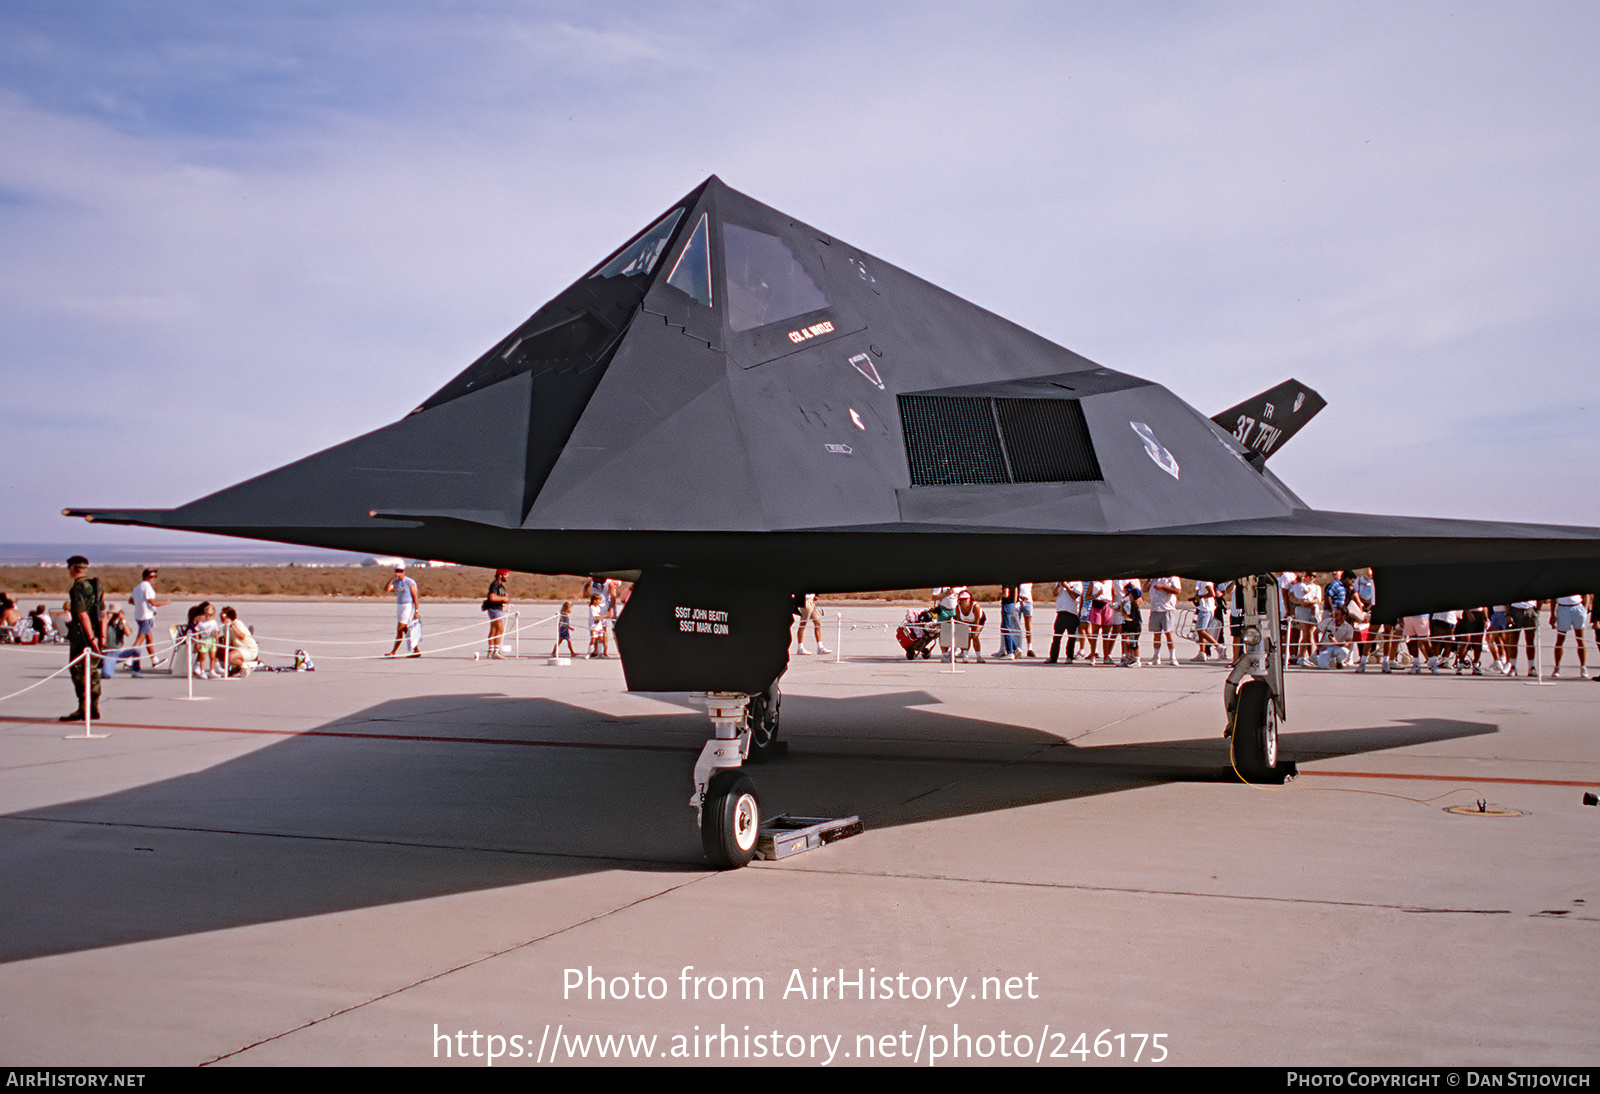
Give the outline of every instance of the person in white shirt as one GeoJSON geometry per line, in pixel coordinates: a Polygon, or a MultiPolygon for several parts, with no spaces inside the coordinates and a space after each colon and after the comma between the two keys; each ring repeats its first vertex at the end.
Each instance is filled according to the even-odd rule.
{"type": "Polygon", "coordinates": [[[1318,616],[1318,606],[1322,599],[1320,586],[1311,581],[1309,574],[1301,574],[1287,587],[1287,597],[1292,617],[1289,656],[1290,662],[1309,667],[1318,616]]]}
{"type": "Polygon", "coordinates": [[[1102,645],[1102,665],[1112,664],[1112,650],[1115,640],[1112,624],[1113,615],[1112,600],[1115,594],[1114,582],[1107,580],[1087,582],[1085,589],[1086,603],[1082,614],[1090,664],[1095,664],[1097,645],[1102,645]]]}
{"type": "Polygon", "coordinates": [[[1344,667],[1349,661],[1351,656],[1351,645],[1354,639],[1354,629],[1348,620],[1342,608],[1335,608],[1318,649],[1316,662],[1319,669],[1323,669],[1344,667]]]}
{"type": "Polygon", "coordinates": [[[1407,650],[1412,660],[1410,674],[1419,674],[1425,661],[1430,661],[1436,672],[1436,659],[1432,657],[1432,648],[1430,622],[1428,615],[1413,615],[1404,617],[1401,624],[1407,650]]]}
{"type": "Polygon", "coordinates": [[[1055,589],[1055,611],[1054,634],[1048,659],[1048,663],[1057,663],[1061,650],[1061,637],[1064,631],[1068,634],[1066,654],[1066,663],[1072,663],[1075,655],[1075,649],[1082,620],[1082,599],[1084,591],[1084,583],[1080,581],[1056,582],[1055,589]]]}
{"type": "Polygon", "coordinates": [[[967,588],[962,588],[958,597],[954,618],[959,659],[965,660],[969,650],[977,664],[984,662],[981,652],[981,632],[986,621],[986,614],[967,588]]]}
{"type": "Polygon", "coordinates": [[[153,630],[157,608],[170,604],[170,598],[158,598],[153,587],[153,581],[158,575],[158,570],[149,567],[143,571],[141,581],[128,600],[134,607],[133,619],[136,631],[132,646],[135,652],[131,667],[131,675],[141,676],[142,664],[137,651],[142,642],[150,655],[152,668],[156,667],[157,659],[153,645],[153,630]]]}
{"type": "Polygon", "coordinates": [[[1176,667],[1175,631],[1178,599],[1182,591],[1181,578],[1174,576],[1157,578],[1152,582],[1150,594],[1150,629],[1152,633],[1154,646],[1154,664],[1159,666],[1163,663],[1162,648],[1164,642],[1168,652],[1167,663],[1176,667]]]}
{"type": "Polygon", "coordinates": [[[1449,667],[1455,661],[1457,654],[1456,627],[1460,620],[1462,613],[1458,610],[1433,612],[1429,624],[1433,655],[1429,660],[1428,666],[1431,672],[1437,672],[1440,667],[1449,667]]]}
{"type": "Polygon", "coordinates": [[[1196,580],[1192,599],[1196,606],[1196,638],[1198,649],[1194,661],[1200,663],[1209,661],[1211,648],[1216,644],[1216,635],[1213,630],[1216,624],[1217,593],[1216,586],[1209,581],[1196,580]]]}

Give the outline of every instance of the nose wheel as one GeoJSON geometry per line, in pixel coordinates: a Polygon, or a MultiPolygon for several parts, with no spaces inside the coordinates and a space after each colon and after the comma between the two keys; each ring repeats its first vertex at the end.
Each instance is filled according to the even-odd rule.
{"type": "Polygon", "coordinates": [[[1282,782],[1285,774],[1278,768],[1277,741],[1278,722],[1276,710],[1267,683],[1252,679],[1240,688],[1234,708],[1230,739],[1232,762],[1240,776],[1252,783],[1282,782]]]}
{"type": "Polygon", "coordinates": [[[1249,783],[1282,783],[1298,774],[1294,762],[1278,760],[1278,726],[1286,711],[1283,689],[1283,658],[1276,579],[1271,574],[1239,578],[1236,604],[1242,611],[1241,651],[1224,686],[1224,706],[1228,716],[1227,728],[1232,766],[1240,778],[1249,783]]]}
{"type": "Polygon", "coordinates": [[[754,856],[760,829],[760,807],[754,781],[737,769],[718,771],[711,779],[702,808],[701,825],[702,846],[708,859],[714,867],[721,869],[737,868],[748,864],[754,856]]]}

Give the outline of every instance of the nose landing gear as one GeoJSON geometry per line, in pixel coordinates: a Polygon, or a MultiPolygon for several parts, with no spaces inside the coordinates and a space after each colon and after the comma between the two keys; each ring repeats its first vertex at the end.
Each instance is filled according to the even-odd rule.
{"type": "Polygon", "coordinates": [[[694,790],[688,803],[698,811],[703,849],[711,864],[720,870],[746,866],[755,855],[761,822],[761,807],[754,781],[739,768],[745,760],[781,754],[781,743],[777,740],[779,697],[775,685],[756,695],[733,693],[704,693],[704,700],[713,726],[713,737],[705,743],[694,770],[694,790]]]}
{"type": "Polygon", "coordinates": [[[1278,753],[1278,727],[1286,712],[1283,682],[1283,664],[1277,583],[1271,575],[1241,578],[1238,586],[1244,612],[1242,651],[1224,685],[1224,703],[1228,718],[1227,732],[1233,768],[1242,780],[1253,783],[1282,783],[1297,776],[1296,765],[1291,761],[1280,761],[1278,753]]]}

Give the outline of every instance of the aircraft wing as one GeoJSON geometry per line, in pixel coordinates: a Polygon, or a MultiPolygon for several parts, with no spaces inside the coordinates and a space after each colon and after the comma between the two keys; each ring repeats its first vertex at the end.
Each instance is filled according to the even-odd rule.
{"type": "Polygon", "coordinates": [[[738,583],[835,594],[945,584],[1005,584],[1023,577],[1140,577],[1163,572],[1223,581],[1247,573],[1373,568],[1378,589],[1377,616],[1380,621],[1436,610],[1546,598],[1600,587],[1600,529],[1301,510],[1279,517],[1134,530],[1062,530],[922,524],[759,532],[663,532],[579,529],[530,533],[474,523],[451,515],[388,514],[364,527],[329,528],[186,523],[180,510],[68,510],[96,522],[150,526],[408,557],[424,557],[536,573],[602,574],[632,579],[652,568],[739,576],[738,583]]]}

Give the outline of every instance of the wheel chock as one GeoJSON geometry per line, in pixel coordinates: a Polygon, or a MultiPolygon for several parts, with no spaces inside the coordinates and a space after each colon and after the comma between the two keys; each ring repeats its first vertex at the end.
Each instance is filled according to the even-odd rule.
{"type": "Polygon", "coordinates": [[[795,817],[785,814],[773,819],[761,828],[757,846],[757,857],[766,860],[780,860],[860,833],[864,830],[859,816],[832,819],[828,818],[795,817]]]}

